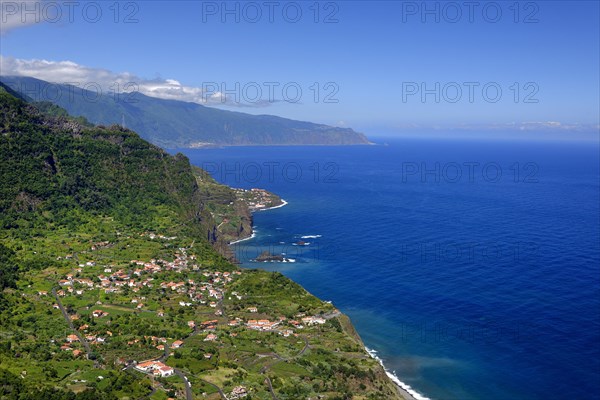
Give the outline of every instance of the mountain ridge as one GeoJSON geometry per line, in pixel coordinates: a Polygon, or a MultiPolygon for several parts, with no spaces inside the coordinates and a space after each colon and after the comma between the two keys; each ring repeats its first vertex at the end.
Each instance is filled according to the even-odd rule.
{"type": "Polygon", "coordinates": [[[180,148],[218,146],[277,145],[358,145],[371,144],[365,135],[351,129],[336,127],[304,121],[299,121],[266,114],[255,115],[209,107],[197,103],[151,97],[138,92],[127,94],[97,93],[70,85],[52,83],[30,77],[16,76],[1,76],[0,80],[11,89],[36,101],[49,101],[63,108],[71,115],[77,117],[84,117],[94,124],[103,125],[124,124],[144,138],[161,147],[171,149],[180,148]]]}

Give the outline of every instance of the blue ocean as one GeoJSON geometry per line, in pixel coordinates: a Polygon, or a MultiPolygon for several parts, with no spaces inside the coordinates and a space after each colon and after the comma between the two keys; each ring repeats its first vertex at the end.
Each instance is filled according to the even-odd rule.
{"type": "Polygon", "coordinates": [[[233,245],[244,267],[278,270],[304,286],[309,292],[332,303],[351,318],[366,345],[398,379],[421,396],[432,399],[543,399],[558,398],[589,399],[600,398],[600,165],[598,142],[470,140],[381,139],[376,146],[336,147],[245,147],[183,151],[193,163],[208,170],[217,180],[237,188],[262,188],[275,192],[288,202],[287,206],[254,214],[256,237],[233,245]],[[264,250],[285,254],[290,263],[256,263],[251,260],[264,250]]]}

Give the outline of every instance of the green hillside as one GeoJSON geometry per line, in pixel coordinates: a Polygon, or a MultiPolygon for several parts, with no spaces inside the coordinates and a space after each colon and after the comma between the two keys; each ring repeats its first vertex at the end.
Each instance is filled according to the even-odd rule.
{"type": "Polygon", "coordinates": [[[164,148],[190,147],[208,145],[345,145],[369,143],[365,136],[348,128],[341,128],[287,119],[269,115],[253,115],[207,107],[194,103],[154,98],[138,93],[116,96],[108,93],[98,94],[71,86],[54,84],[27,77],[1,77],[2,82],[16,91],[23,93],[36,101],[51,101],[68,111],[69,115],[86,117],[92,123],[106,125],[121,124],[124,120],[127,127],[137,132],[145,139],[164,148]]]}
{"type": "Polygon", "coordinates": [[[236,268],[214,249],[220,245],[211,214],[212,201],[207,193],[222,199],[230,195],[210,182],[203,188],[202,171],[194,170],[183,155],[172,156],[138,137],[134,132],[118,128],[89,127],[68,116],[52,116],[0,89],[0,245],[0,400],[57,399],[213,399],[232,398],[261,399],[400,399],[396,388],[376,361],[368,356],[346,317],[279,273],[236,268]]]}

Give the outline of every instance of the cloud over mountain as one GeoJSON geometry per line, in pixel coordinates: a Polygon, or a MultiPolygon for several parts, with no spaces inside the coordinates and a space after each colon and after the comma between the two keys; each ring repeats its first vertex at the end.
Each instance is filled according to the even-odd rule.
{"type": "Polygon", "coordinates": [[[187,86],[174,79],[164,79],[160,78],[150,79],[143,78],[128,72],[115,72],[101,68],[97,68],[81,65],[71,61],[52,61],[36,59],[27,60],[0,56],[0,71],[3,76],[22,76],[33,77],[44,81],[61,84],[68,84],[104,93],[115,92],[139,92],[148,96],[164,99],[191,102],[206,105],[223,105],[237,107],[266,107],[275,101],[263,100],[247,102],[228,95],[219,90],[221,84],[213,82],[204,83],[202,87],[187,86]]]}

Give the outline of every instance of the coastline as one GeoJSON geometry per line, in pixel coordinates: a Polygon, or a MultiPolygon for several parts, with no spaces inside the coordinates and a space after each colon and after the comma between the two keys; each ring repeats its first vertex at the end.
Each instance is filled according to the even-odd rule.
{"type": "Polygon", "coordinates": [[[229,245],[231,245],[245,241],[252,239],[255,237],[256,237],[256,233],[253,228],[252,234],[249,236],[245,238],[230,242],[229,241],[229,245]]]}
{"type": "Polygon", "coordinates": [[[396,385],[401,396],[406,400],[431,400],[430,398],[423,395],[414,390],[411,386],[401,381],[397,375],[393,372],[387,369],[382,359],[377,356],[377,351],[364,346],[365,351],[374,359],[379,362],[389,379],[396,385]]]}
{"type": "Polygon", "coordinates": [[[256,212],[259,212],[271,210],[283,207],[289,204],[286,200],[282,199],[281,198],[282,204],[273,207],[257,209],[256,212]]]}
{"type": "MultiPolygon", "coordinates": [[[[411,386],[401,381],[398,376],[396,376],[394,372],[390,371],[385,365],[382,359],[377,356],[377,351],[369,348],[363,343],[363,349],[369,356],[377,361],[381,366],[386,375],[395,386],[400,396],[405,400],[431,400],[430,398],[423,395],[411,388],[411,386]]],[[[282,204],[272,207],[255,210],[254,212],[267,211],[283,207],[289,203],[281,198],[282,204]]],[[[249,237],[234,241],[228,244],[231,245],[255,238],[257,235],[255,230],[253,228],[252,233],[249,237]]]]}
{"type": "MultiPolygon", "coordinates": [[[[281,198],[282,204],[273,207],[258,209],[251,212],[257,212],[271,210],[283,207],[289,204],[288,202],[281,198]]],[[[237,244],[238,243],[252,239],[256,237],[256,232],[254,228],[252,228],[252,232],[250,236],[235,241],[229,242],[229,245],[237,244]]]]}

